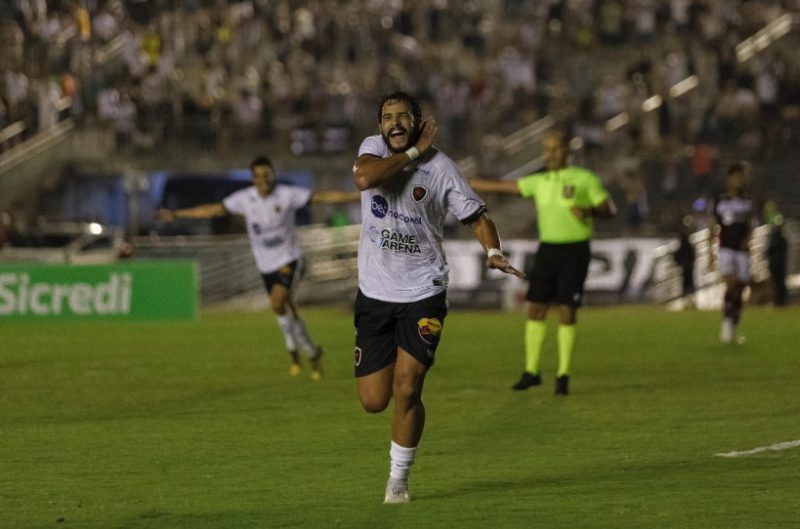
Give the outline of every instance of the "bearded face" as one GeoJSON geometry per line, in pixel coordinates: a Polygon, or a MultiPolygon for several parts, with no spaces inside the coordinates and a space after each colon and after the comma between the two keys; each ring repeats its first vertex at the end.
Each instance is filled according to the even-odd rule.
{"type": "Polygon", "coordinates": [[[407,102],[398,100],[390,100],[384,104],[379,125],[381,133],[386,144],[392,152],[396,153],[403,152],[414,145],[418,139],[419,123],[415,123],[410,106],[407,102]]]}

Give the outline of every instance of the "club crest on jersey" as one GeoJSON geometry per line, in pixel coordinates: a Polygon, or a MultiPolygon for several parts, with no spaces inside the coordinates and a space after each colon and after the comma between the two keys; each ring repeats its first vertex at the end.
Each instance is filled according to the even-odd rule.
{"type": "Polygon", "coordinates": [[[275,209],[274,207],[276,213],[280,213],[282,210],[281,206],[279,205],[275,205],[275,209]]]}
{"type": "Polygon", "coordinates": [[[362,358],[362,352],[361,348],[357,347],[355,347],[354,352],[354,362],[355,366],[359,366],[361,362],[362,358]]]}
{"type": "Polygon", "coordinates": [[[563,197],[569,199],[574,197],[575,191],[575,186],[571,185],[564,185],[562,189],[563,197]]]}
{"type": "Polygon", "coordinates": [[[425,343],[432,344],[436,343],[440,336],[442,329],[442,322],[436,318],[421,318],[418,322],[418,330],[420,337],[425,343]]]}
{"type": "Polygon", "coordinates": [[[427,196],[428,192],[427,188],[421,185],[417,185],[412,188],[412,197],[415,202],[419,203],[427,196]]]}

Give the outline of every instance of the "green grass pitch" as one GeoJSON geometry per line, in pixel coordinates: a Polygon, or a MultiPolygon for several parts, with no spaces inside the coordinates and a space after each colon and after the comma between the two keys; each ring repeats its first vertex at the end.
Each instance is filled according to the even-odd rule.
{"type": "Polygon", "coordinates": [[[196,323],[90,324],[0,324],[0,527],[4,529],[75,528],[87,529],[316,528],[729,528],[755,529],[800,527],[800,447],[730,459],[713,455],[800,439],[800,309],[746,309],[742,326],[748,340],[741,346],[723,346],[717,342],[719,314],[698,312],[670,313],[658,307],[584,308],[569,397],[554,397],[555,321],[552,314],[543,367],[544,385],[522,393],[509,390],[521,371],[523,314],[454,311],[448,316],[437,362],[426,382],[427,427],[411,477],[412,504],[385,506],[381,502],[388,470],[389,414],[368,415],[359,408],[352,373],[353,328],[347,310],[309,309],[304,312],[311,332],[328,348],[325,380],[288,377],[286,357],[273,316],[263,313],[205,312],[196,323]]]}

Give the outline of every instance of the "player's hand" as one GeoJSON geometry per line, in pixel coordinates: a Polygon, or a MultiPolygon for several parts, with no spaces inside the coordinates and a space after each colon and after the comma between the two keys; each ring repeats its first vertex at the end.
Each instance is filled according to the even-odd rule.
{"type": "Polygon", "coordinates": [[[496,269],[508,274],[514,275],[522,279],[526,279],[526,275],[518,270],[510,264],[506,258],[498,255],[495,255],[487,259],[487,266],[491,269],[496,269]]]}
{"type": "Polygon", "coordinates": [[[175,217],[171,209],[164,208],[159,208],[156,212],[155,217],[160,220],[164,222],[170,222],[174,221],[175,217]]]}
{"type": "Polygon", "coordinates": [[[438,132],[438,125],[434,117],[428,117],[423,119],[420,128],[420,136],[415,146],[421,155],[429,149],[430,149],[438,132]]]}

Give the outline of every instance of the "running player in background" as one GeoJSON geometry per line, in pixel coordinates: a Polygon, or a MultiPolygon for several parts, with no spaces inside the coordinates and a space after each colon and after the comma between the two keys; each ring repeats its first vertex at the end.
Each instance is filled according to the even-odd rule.
{"type": "Polygon", "coordinates": [[[323,203],[334,204],[358,201],[361,195],[357,192],[325,191],[315,191],[305,188],[277,183],[271,161],[264,156],[254,159],[250,166],[253,185],[235,192],[218,203],[204,204],[189,208],[173,210],[162,208],[156,213],[159,219],[168,223],[178,218],[200,219],[226,216],[232,214],[244,216],[254,258],[261,275],[290,356],[289,375],[296,376],[301,373],[300,350],[309,360],[312,367],[311,378],[317,380],[322,378],[322,348],[312,340],[292,298],[292,284],[301,267],[302,253],[295,231],[295,212],[310,203],[323,203]]]}
{"type": "MultiPolygon", "coordinates": [[[[740,321],[743,304],[743,292],[750,280],[750,265],[749,242],[755,209],[752,198],[747,190],[747,165],[738,161],[728,168],[726,179],[726,191],[716,197],[713,203],[710,222],[711,236],[718,240],[717,264],[725,286],[723,305],[723,316],[720,332],[720,340],[724,343],[740,343],[744,340],[738,333],[738,325],[740,321]]],[[[709,254],[711,270],[715,268],[713,250],[709,254]]]]}
{"type": "Polygon", "coordinates": [[[420,107],[413,97],[401,91],[384,96],[378,108],[379,134],[368,137],[362,142],[353,168],[355,185],[361,190],[362,226],[358,257],[359,283],[354,320],[356,329],[355,370],[359,398],[365,410],[371,413],[384,411],[394,396],[390,453],[390,473],[384,497],[385,504],[409,502],[408,477],[425,424],[425,408],[422,401],[422,389],[427,372],[433,364],[447,312],[446,289],[448,282],[448,267],[442,247],[444,220],[449,211],[471,228],[486,252],[488,267],[523,277],[503,256],[496,227],[486,214],[485,204],[472,190],[451,158],[432,147],[438,129],[434,118],[422,119],[420,107]]]}
{"type": "Polygon", "coordinates": [[[557,304],[560,323],[558,329],[558,355],[559,361],[555,390],[556,395],[567,395],[572,355],[577,341],[577,311],[582,303],[584,284],[591,258],[590,249],[594,217],[607,218],[616,215],[616,207],[599,179],[592,171],[567,164],[569,152],[566,138],[561,132],[549,132],[542,140],[545,171],[525,176],[517,180],[498,181],[474,179],[470,181],[471,186],[478,192],[495,192],[518,196],[535,201],[540,242],[526,298],[529,302],[525,336],[526,363],[521,379],[512,386],[512,390],[523,390],[542,384],[539,369],[542,345],[546,334],[546,316],[551,303],[557,304]]]}

